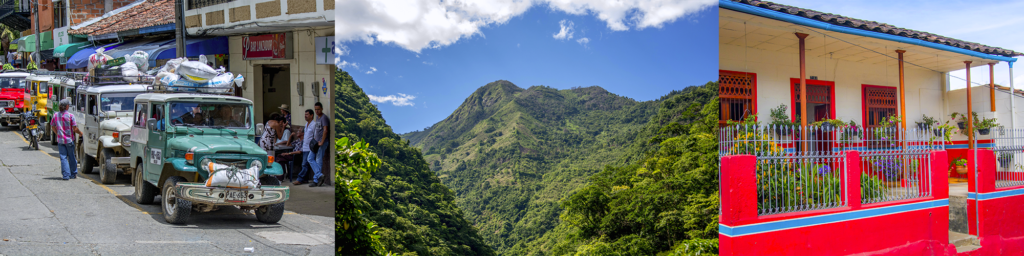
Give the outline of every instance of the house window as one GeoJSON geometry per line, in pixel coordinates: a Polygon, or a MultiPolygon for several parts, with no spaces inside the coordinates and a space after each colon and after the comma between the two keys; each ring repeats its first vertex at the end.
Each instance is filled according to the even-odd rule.
{"type": "Polygon", "coordinates": [[[728,120],[739,121],[745,117],[756,113],[756,73],[750,73],[720,70],[719,79],[720,120],[720,125],[724,125],[728,120]]]}
{"type": "Polygon", "coordinates": [[[53,12],[54,21],[53,23],[55,28],[59,28],[64,27],[68,25],[68,21],[66,13],[66,4],[64,0],[59,2],[55,2],[53,12]]]}
{"type": "MultiPolygon", "coordinates": [[[[806,79],[807,97],[808,124],[826,119],[838,119],[835,115],[835,106],[834,101],[835,97],[834,86],[834,82],[828,81],[814,80],[806,79]]],[[[799,121],[802,114],[802,105],[804,101],[800,97],[801,92],[799,79],[793,78],[791,80],[792,88],[791,92],[793,103],[793,121],[799,121]]]]}
{"type": "Polygon", "coordinates": [[[896,87],[891,87],[868,85],[862,85],[864,125],[866,127],[879,127],[882,119],[892,115],[896,115],[897,111],[897,91],[896,87]]]}

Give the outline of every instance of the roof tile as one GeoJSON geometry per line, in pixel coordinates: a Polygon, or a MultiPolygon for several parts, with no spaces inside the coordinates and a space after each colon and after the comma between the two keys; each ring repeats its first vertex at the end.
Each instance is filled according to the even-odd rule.
{"type": "Polygon", "coordinates": [[[99,35],[113,33],[159,25],[174,23],[175,19],[174,14],[174,0],[149,0],[138,5],[85,27],[69,31],[69,34],[90,35],[99,35]]]}

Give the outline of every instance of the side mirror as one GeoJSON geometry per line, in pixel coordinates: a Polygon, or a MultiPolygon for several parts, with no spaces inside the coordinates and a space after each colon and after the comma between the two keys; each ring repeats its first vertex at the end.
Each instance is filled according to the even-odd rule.
{"type": "Polygon", "coordinates": [[[147,121],[146,126],[147,124],[147,129],[151,130],[151,131],[156,129],[156,124],[157,120],[154,118],[149,118],[147,121]]]}
{"type": "Polygon", "coordinates": [[[265,127],[264,124],[257,124],[256,127],[256,136],[262,136],[262,134],[264,130],[265,127]]]}

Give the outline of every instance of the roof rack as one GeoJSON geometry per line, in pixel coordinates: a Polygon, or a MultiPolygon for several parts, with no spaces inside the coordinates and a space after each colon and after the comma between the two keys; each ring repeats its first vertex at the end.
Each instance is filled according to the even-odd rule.
{"type": "Polygon", "coordinates": [[[183,86],[161,85],[151,85],[147,87],[147,91],[151,93],[186,93],[206,95],[223,95],[234,96],[234,86],[228,87],[205,87],[183,86]]]}
{"type": "Polygon", "coordinates": [[[129,84],[152,84],[156,80],[155,77],[146,75],[130,76],[123,76],[119,75],[113,76],[89,76],[86,74],[82,80],[86,86],[120,85],[129,84]]]}
{"type": "Polygon", "coordinates": [[[29,73],[31,73],[31,71],[23,68],[17,68],[19,69],[1,70],[0,69],[0,73],[18,72],[29,73]]]}

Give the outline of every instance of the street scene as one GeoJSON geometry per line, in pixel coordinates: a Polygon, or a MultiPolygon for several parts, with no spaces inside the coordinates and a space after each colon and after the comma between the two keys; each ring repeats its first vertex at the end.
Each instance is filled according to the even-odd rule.
{"type": "Polygon", "coordinates": [[[334,190],[333,185],[334,156],[333,93],[326,85],[333,76],[333,0],[286,3],[251,0],[138,0],[72,0],[58,1],[0,0],[0,63],[0,184],[0,255],[333,255],[334,190]]]}

